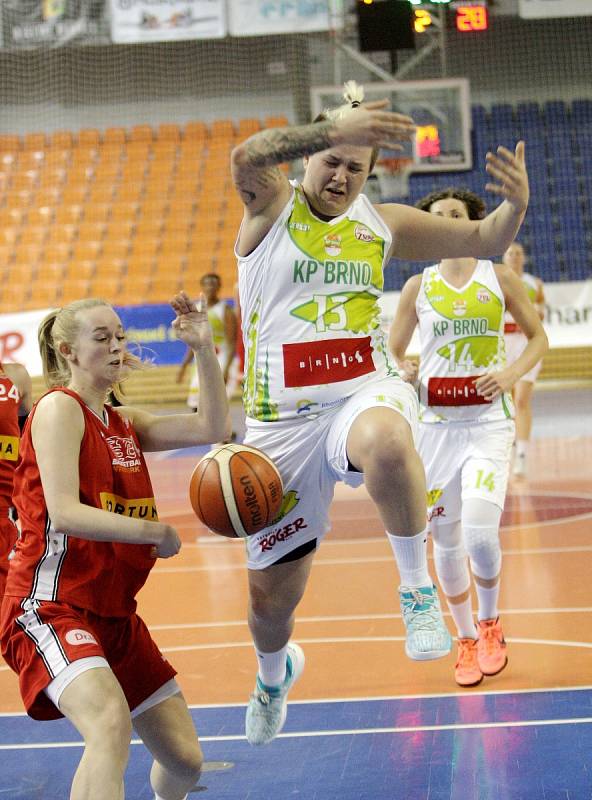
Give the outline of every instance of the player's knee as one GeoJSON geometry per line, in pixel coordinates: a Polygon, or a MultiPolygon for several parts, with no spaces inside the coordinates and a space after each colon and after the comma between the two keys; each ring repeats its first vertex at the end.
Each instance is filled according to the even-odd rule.
{"type": "Polygon", "coordinates": [[[470,576],[467,563],[467,554],[462,544],[456,544],[448,546],[434,542],[434,560],[437,574],[445,594],[449,597],[455,597],[468,590],[470,583],[470,576]]]}
{"type": "Polygon", "coordinates": [[[180,739],[176,742],[174,750],[168,756],[166,761],[163,765],[166,769],[177,777],[185,779],[190,783],[198,780],[203,766],[203,754],[198,741],[192,742],[184,739],[180,739]]]}
{"type": "Polygon", "coordinates": [[[275,621],[281,621],[289,618],[297,606],[303,594],[304,589],[293,588],[289,590],[285,587],[279,591],[270,592],[264,590],[259,587],[251,587],[250,592],[250,607],[251,615],[260,620],[275,621]]]}
{"type": "Polygon", "coordinates": [[[84,733],[85,743],[92,745],[98,745],[102,748],[106,747],[115,751],[123,751],[127,754],[132,735],[132,723],[129,708],[118,698],[112,698],[106,697],[93,713],[92,723],[84,733]]]}
{"type": "Polygon", "coordinates": [[[375,437],[368,442],[364,457],[364,473],[374,472],[395,481],[402,476],[407,474],[418,457],[410,442],[404,437],[399,436],[396,431],[386,431],[379,437],[375,437]]]}
{"type": "Polygon", "coordinates": [[[484,579],[494,578],[500,573],[502,557],[499,536],[498,527],[485,526],[473,527],[464,526],[463,531],[465,546],[470,558],[473,573],[484,579]]]}

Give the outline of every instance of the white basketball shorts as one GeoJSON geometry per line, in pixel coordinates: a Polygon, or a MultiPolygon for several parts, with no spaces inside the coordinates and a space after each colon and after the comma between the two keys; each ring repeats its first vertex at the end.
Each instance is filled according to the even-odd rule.
{"type": "Polygon", "coordinates": [[[317,415],[277,422],[262,422],[248,418],[245,444],[261,449],[274,461],[282,477],[284,489],[283,507],[274,524],[246,540],[249,569],[262,569],[274,563],[297,548],[315,539],[319,542],[330,529],[328,510],[333,497],[335,483],[340,480],[349,485],[358,486],[363,482],[363,474],[349,469],[346,447],[348,434],[353,423],[360,413],[372,407],[389,407],[401,414],[410,426],[415,440],[417,431],[418,403],[415,389],[398,378],[385,378],[366,386],[333,408],[317,415]]]}

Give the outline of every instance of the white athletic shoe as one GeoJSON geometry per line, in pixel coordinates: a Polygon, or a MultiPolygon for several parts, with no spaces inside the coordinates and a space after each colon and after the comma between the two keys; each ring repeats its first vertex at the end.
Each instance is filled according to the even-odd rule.
{"type": "Polygon", "coordinates": [[[431,660],[447,656],[451,649],[452,640],[443,618],[438,597],[436,585],[417,588],[399,586],[399,592],[402,615],[406,630],[406,640],[405,651],[407,656],[414,660],[431,660]]]}
{"type": "Polygon", "coordinates": [[[271,742],[283,728],[287,714],[287,696],[290,689],[302,673],[305,661],[304,653],[298,644],[290,642],[287,649],[286,674],[283,684],[277,687],[266,687],[257,676],[255,689],[250,698],[246,714],[246,736],[249,743],[253,745],[262,745],[271,742]]]}

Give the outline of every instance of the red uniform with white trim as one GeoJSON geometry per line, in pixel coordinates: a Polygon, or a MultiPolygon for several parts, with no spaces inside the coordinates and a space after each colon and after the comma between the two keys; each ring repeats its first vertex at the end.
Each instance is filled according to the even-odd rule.
{"type": "Polygon", "coordinates": [[[0,601],[3,596],[8,567],[8,559],[17,539],[18,530],[10,515],[10,510],[13,504],[12,500],[14,475],[19,453],[19,441],[20,433],[18,421],[18,412],[20,404],[20,397],[18,389],[2,370],[0,364],[0,601]]]}
{"type": "MultiPolygon", "coordinates": [[[[144,624],[135,613],[137,593],[144,584],[154,563],[150,545],[88,540],[55,531],[48,513],[31,436],[31,428],[36,406],[31,413],[23,434],[20,463],[15,476],[14,501],[20,517],[22,532],[10,565],[1,617],[2,652],[7,662],[20,676],[21,692],[29,714],[37,718],[53,718],[61,715],[42,691],[73,660],[92,656],[104,656],[120,681],[132,709],[173,677],[175,671],[164,659],[151,639],[144,624]]],[[[135,432],[131,424],[110,407],[104,405],[104,420],[89,409],[75,392],[60,388],[80,404],[85,423],[79,458],[80,499],[83,504],[128,516],[157,520],[157,512],[148,470],[135,432]]]]}

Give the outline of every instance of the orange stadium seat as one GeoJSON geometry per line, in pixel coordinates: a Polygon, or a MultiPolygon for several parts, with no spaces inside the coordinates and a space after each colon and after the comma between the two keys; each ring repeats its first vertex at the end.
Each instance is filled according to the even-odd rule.
{"type": "Polygon", "coordinates": [[[169,202],[165,195],[150,195],[142,200],[140,204],[139,217],[139,224],[148,220],[157,220],[162,221],[169,212],[169,202]]]}
{"type": "Polygon", "coordinates": [[[106,227],[105,237],[107,241],[117,240],[128,241],[133,237],[134,224],[132,220],[110,220],[106,227]]]}
{"type": "Polygon", "coordinates": [[[70,244],[78,234],[78,226],[73,224],[64,224],[49,227],[46,243],[49,244],[65,244],[69,246],[70,244]]]}
{"type": "Polygon", "coordinates": [[[87,204],[111,204],[115,190],[115,182],[97,182],[91,184],[86,203],[87,204]]]}
{"type": "Polygon", "coordinates": [[[4,134],[0,136],[0,152],[16,152],[22,149],[22,142],[21,137],[17,135],[4,134]]]}
{"type": "Polygon", "coordinates": [[[236,139],[240,142],[257,132],[261,129],[260,121],[256,118],[243,118],[238,121],[236,132],[236,139]]]}
{"type": "Polygon", "coordinates": [[[175,272],[171,274],[164,274],[160,273],[153,277],[150,283],[150,299],[154,301],[166,302],[177,292],[181,289],[182,283],[180,272],[175,272]]]}
{"type": "Polygon", "coordinates": [[[127,260],[127,268],[126,273],[128,277],[137,280],[145,276],[149,276],[153,274],[155,266],[155,257],[149,257],[141,255],[137,255],[131,254],[127,260]]]}
{"type": "Polygon", "coordinates": [[[110,216],[112,220],[118,220],[122,221],[129,220],[135,220],[140,205],[136,202],[125,201],[119,202],[114,201],[111,208],[111,214],[110,216]]]}
{"type": "Polygon", "coordinates": [[[5,284],[0,291],[0,310],[5,313],[11,313],[16,311],[20,311],[26,306],[30,292],[30,283],[12,283],[10,284],[5,284]]]}
{"type": "Polygon", "coordinates": [[[120,159],[107,159],[101,158],[94,166],[95,180],[100,182],[113,181],[120,175],[121,169],[121,164],[120,159]]]}
{"type": "Polygon", "coordinates": [[[11,187],[12,190],[31,190],[37,183],[39,176],[38,170],[31,169],[15,173],[12,178],[11,187]]]}
{"type": "Polygon", "coordinates": [[[118,298],[118,292],[121,282],[121,278],[116,276],[108,277],[100,277],[96,276],[91,283],[91,295],[95,297],[100,297],[112,303],[116,302],[118,298]]]}
{"type": "Polygon", "coordinates": [[[19,240],[19,246],[26,245],[37,245],[43,243],[47,237],[48,233],[48,226],[28,226],[24,226],[21,232],[19,240]]]}
{"type": "Polygon", "coordinates": [[[45,133],[39,132],[37,133],[28,133],[24,135],[22,141],[23,145],[23,149],[28,150],[43,151],[47,145],[47,138],[45,133]]]}
{"type": "Polygon", "coordinates": [[[54,220],[55,224],[77,224],[83,213],[83,206],[80,204],[69,204],[67,205],[63,204],[56,207],[54,214],[54,220]]]}
{"type": "Polygon", "coordinates": [[[138,241],[145,238],[150,239],[159,238],[162,227],[165,214],[152,216],[150,215],[140,217],[136,223],[135,228],[135,240],[138,241]]]}
{"type": "Polygon", "coordinates": [[[65,204],[71,205],[82,204],[86,201],[89,189],[89,183],[82,183],[80,184],[65,184],[61,192],[61,201],[65,204]]]}
{"type": "Polygon", "coordinates": [[[94,262],[102,247],[101,242],[90,240],[74,241],[72,245],[71,259],[75,262],[91,261],[94,262]]]}
{"type": "Polygon", "coordinates": [[[126,181],[122,182],[117,186],[114,199],[115,202],[127,202],[136,203],[139,201],[142,190],[141,182],[137,181],[126,181]]]}
{"type": "Polygon", "coordinates": [[[20,231],[20,227],[8,227],[0,229],[0,242],[1,244],[14,246],[17,241],[19,237],[20,231]]]}
{"type": "Polygon", "coordinates": [[[162,123],[157,126],[157,137],[158,141],[169,141],[178,142],[181,137],[181,131],[179,125],[172,123],[162,123]]]}
{"type": "MultiPolygon", "coordinates": [[[[28,224],[41,226],[50,224],[53,220],[55,209],[53,206],[45,205],[36,205],[27,210],[26,216],[28,224]]],[[[11,209],[14,211],[23,209],[11,209]]]]}
{"type": "Polygon", "coordinates": [[[217,119],[212,122],[210,126],[210,140],[219,140],[221,139],[234,140],[235,135],[234,122],[230,119],[217,119]]]}
{"type": "Polygon", "coordinates": [[[0,210],[0,229],[5,227],[18,226],[26,219],[27,213],[25,209],[21,208],[5,208],[0,210]]]}
{"type": "Polygon", "coordinates": [[[64,167],[56,166],[46,165],[45,169],[39,172],[37,183],[39,187],[46,188],[59,188],[65,181],[68,173],[64,167]]]}
{"type": "Polygon", "coordinates": [[[103,238],[107,229],[107,223],[103,221],[94,221],[85,219],[85,220],[79,223],[78,230],[78,236],[80,240],[90,240],[101,241],[103,238]]]}
{"type": "Polygon", "coordinates": [[[113,259],[125,259],[129,250],[129,239],[110,239],[110,238],[103,241],[101,253],[103,257],[107,257],[113,259]]]}
{"type": "Polygon", "coordinates": [[[84,207],[85,208],[84,219],[87,221],[99,222],[108,220],[110,214],[111,208],[109,204],[105,202],[94,202],[89,198],[84,207]]]}
{"type": "Polygon", "coordinates": [[[43,260],[54,264],[65,263],[69,257],[71,248],[70,244],[62,243],[56,243],[50,244],[46,242],[44,246],[43,255],[43,260]]]}
{"type": "Polygon", "coordinates": [[[133,125],[130,130],[128,140],[130,142],[152,142],[154,137],[154,132],[152,126],[148,124],[140,124],[136,125],[133,125]]]}
{"type": "Polygon", "coordinates": [[[97,259],[95,265],[95,277],[100,279],[107,278],[121,277],[124,273],[126,269],[126,263],[125,259],[108,256],[101,254],[97,259]]]}
{"type": "Polygon", "coordinates": [[[101,143],[101,135],[98,129],[92,128],[83,128],[79,130],[77,137],[77,143],[79,147],[98,148],[101,143]]]}
{"type": "Polygon", "coordinates": [[[44,260],[37,265],[35,272],[35,280],[45,285],[48,284],[54,286],[61,283],[64,277],[65,267],[63,263],[56,263],[48,261],[44,260]]]}
{"type": "Polygon", "coordinates": [[[125,144],[127,137],[126,129],[118,126],[112,126],[105,129],[103,133],[102,142],[103,145],[116,144],[125,144]]]}
{"type": "Polygon", "coordinates": [[[89,280],[95,275],[96,269],[95,260],[78,260],[73,256],[71,261],[66,265],[64,275],[64,281],[74,281],[89,280]]]}
{"type": "Polygon", "coordinates": [[[72,132],[68,130],[57,130],[52,133],[49,138],[49,144],[51,148],[56,149],[70,150],[74,144],[74,140],[72,132]]]}
{"type": "Polygon", "coordinates": [[[46,169],[54,167],[65,167],[67,168],[71,160],[71,150],[67,150],[59,148],[53,148],[46,151],[45,154],[44,164],[46,169]]]}
{"type": "Polygon", "coordinates": [[[139,238],[137,237],[131,242],[130,251],[130,256],[138,257],[146,259],[153,259],[160,247],[160,239],[156,238],[155,236],[150,238],[146,237],[139,238]]]}
{"type": "Polygon", "coordinates": [[[208,136],[208,130],[206,124],[200,121],[192,121],[187,123],[184,128],[183,135],[184,140],[194,140],[200,141],[205,140],[208,136]]]}
{"type": "Polygon", "coordinates": [[[60,302],[63,305],[79,300],[84,299],[91,296],[91,292],[92,284],[90,280],[86,279],[68,279],[62,286],[60,302]]]}
{"type": "Polygon", "coordinates": [[[86,192],[88,182],[92,180],[95,175],[95,170],[91,162],[79,162],[81,163],[72,164],[69,169],[66,178],[66,186],[83,186],[86,192]]]}
{"type": "Polygon", "coordinates": [[[285,116],[281,115],[272,115],[266,117],[264,121],[264,128],[285,127],[289,125],[288,120],[285,116]]]}
{"type": "Polygon", "coordinates": [[[60,304],[61,287],[55,286],[44,286],[37,283],[32,283],[31,292],[28,298],[23,304],[23,308],[28,309],[54,308],[60,304]]]}
{"type": "Polygon", "coordinates": [[[170,163],[171,167],[174,165],[179,145],[178,142],[167,140],[162,141],[158,140],[152,146],[152,165],[157,164],[170,163]]]}
{"type": "Polygon", "coordinates": [[[149,142],[131,142],[127,144],[125,152],[125,159],[124,163],[133,164],[137,164],[137,162],[144,163],[144,164],[150,159],[151,151],[151,146],[149,142]]]}
{"type": "MultiPolygon", "coordinates": [[[[54,206],[62,202],[63,202],[63,196],[61,188],[58,186],[43,186],[37,190],[34,197],[35,206],[54,206]]],[[[70,202],[69,200],[65,202],[70,202]]]]}

